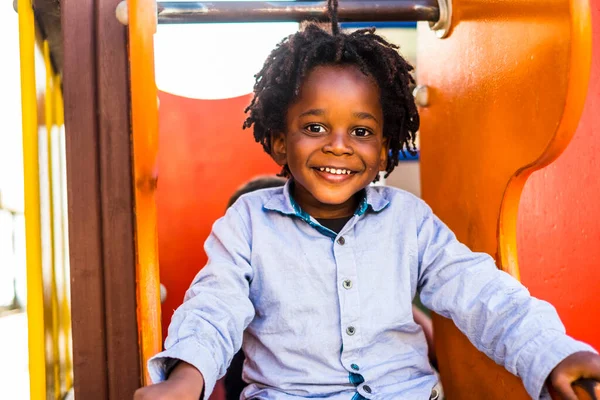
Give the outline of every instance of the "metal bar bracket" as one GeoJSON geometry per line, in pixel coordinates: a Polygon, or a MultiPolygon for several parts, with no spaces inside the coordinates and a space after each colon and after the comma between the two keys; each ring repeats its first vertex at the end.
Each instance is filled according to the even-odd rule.
{"type": "Polygon", "coordinates": [[[434,31],[439,39],[445,38],[449,35],[451,31],[452,15],[452,0],[438,0],[439,10],[439,18],[436,22],[429,21],[429,25],[430,29],[434,31]]]}

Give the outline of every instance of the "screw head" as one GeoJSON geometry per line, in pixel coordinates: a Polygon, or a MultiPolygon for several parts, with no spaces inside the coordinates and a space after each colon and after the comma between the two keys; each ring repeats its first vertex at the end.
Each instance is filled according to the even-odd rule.
{"type": "Polygon", "coordinates": [[[418,85],[413,91],[413,95],[415,99],[415,102],[418,106],[423,107],[428,107],[429,105],[430,98],[429,93],[429,87],[426,85],[418,85]]]}

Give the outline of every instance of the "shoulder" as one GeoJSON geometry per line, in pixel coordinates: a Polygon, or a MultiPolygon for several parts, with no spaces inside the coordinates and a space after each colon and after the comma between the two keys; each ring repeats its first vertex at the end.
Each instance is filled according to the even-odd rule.
{"type": "Polygon", "coordinates": [[[283,188],[278,187],[274,188],[261,189],[242,195],[226,210],[224,215],[215,221],[212,229],[215,234],[224,230],[224,232],[232,232],[230,231],[242,232],[249,238],[253,229],[251,228],[257,224],[265,224],[265,218],[269,218],[265,214],[263,208],[265,204],[278,196],[283,197],[283,188]]]}
{"type": "Polygon", "coordinates": [[[416,212],[420,214],[428,211],[429,207],[422,199],[409,192],[399,188],[387,186],[372,186],[371,189],[377,193],[384,199],[389,202],[388,208],[393,211],[409,211],[416,212]]]}
{"type": "Polygon", "coordinates": [[[264,214],[263,207],[274,200],[284,202],[284,187],[275,187],[273,188],[259,189],[243,195],[238,198],[238,199],[230,208],[236,211],[243,219],[250,218],[250,216],[257,213],[264,214]]]}
{"type": "Polygon", "coordinates": [[[272,188],[260,189],[241,195],[239,198],[232,206],[232,207],[240,209],[246,206],[253,206],[260,205],[261,207],[268,202],[275,196],[283,196],[284,188],[282,187],[276,187],[272,188]]]}

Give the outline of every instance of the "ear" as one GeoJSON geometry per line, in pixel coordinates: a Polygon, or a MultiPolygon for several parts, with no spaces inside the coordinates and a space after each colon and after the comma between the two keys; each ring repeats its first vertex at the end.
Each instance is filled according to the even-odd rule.
{"type": "Polygon", "coordinates": [[[276,133],[272,135],[271,150],[271,156],[276,163],[282,167],[286,165],[287,163],[286,141],[285,134],[281,133],[276,133]]]}
{"type": "Polygon", "coordinates": [[[384,138],[380,156],[380,163],[379,170],[381,171],[385,171],[387,167],[387,162],[389,154],[389,147],[388,142],[389,144],[389,140],[386,136],[386,138],[384,138]]]}

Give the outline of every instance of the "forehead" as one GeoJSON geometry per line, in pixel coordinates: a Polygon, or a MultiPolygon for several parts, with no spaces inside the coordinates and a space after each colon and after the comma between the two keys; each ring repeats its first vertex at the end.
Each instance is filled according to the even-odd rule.
{"type": "Polygon", "coordinates": [[[298,98],[295,100],[299,103],[303,102],[318,103],[328,102],[359,103],[364,107],[380,108],[380,90],[374,79],[362,73],[358,67],[354,66],[326,65],[328,66],[318,66],[312,69],[303,80],[298,98]]]}

